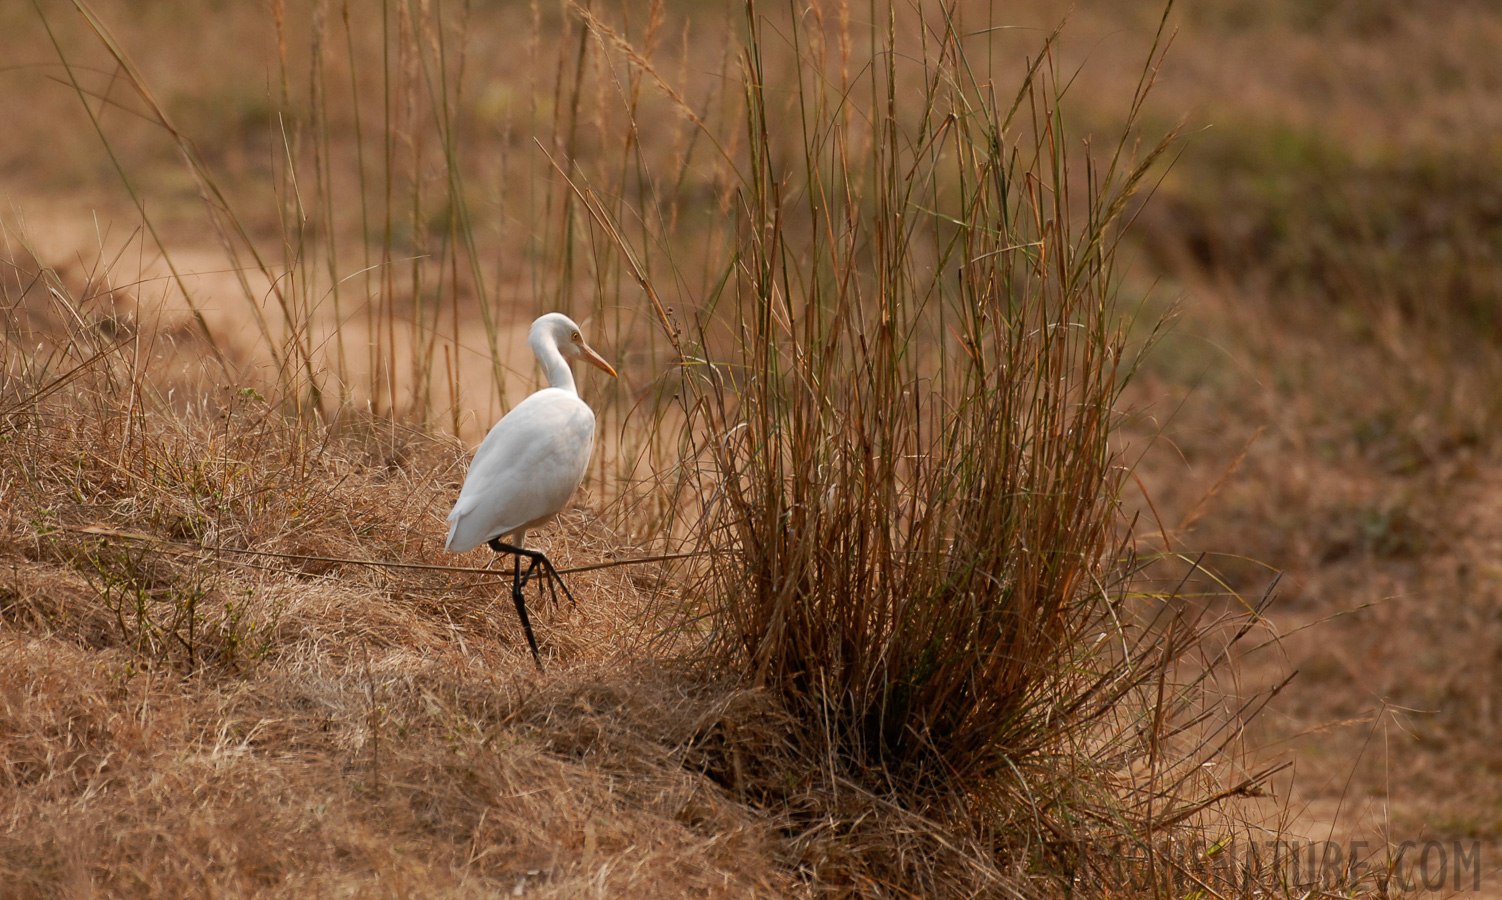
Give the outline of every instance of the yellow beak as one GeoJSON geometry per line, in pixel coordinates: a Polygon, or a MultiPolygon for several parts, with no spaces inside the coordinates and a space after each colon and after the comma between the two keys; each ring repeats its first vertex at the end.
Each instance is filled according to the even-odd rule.
{"type": "Polygon", "coordinates": [[[580,341],[578,345],[585,360],[589,362],[607,373],[612,377],[618,377],[616,370],[598,354],[586,344],[580,341]]]}

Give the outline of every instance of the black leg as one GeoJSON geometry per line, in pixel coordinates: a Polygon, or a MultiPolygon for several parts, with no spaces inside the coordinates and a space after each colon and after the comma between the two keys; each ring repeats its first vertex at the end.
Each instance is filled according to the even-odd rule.
{"type": "Polygon", "coordinates": [[[520,555],[513,556],[514,564],[512,596],[532,654],[539,671],[544,671],[534,634],[524,602],[524,587],[525,581],[520,572],[520,555]]]}
{"type": "Polygon", "coordinates": [[[571,604],[578,606],[571,593],[544,553],[513,546],[494,538],[487,545],[498,554],[511,554],[514,561],[512,595],[531,651],[539,671],[543,671],[538,648],[524,602],[524,587],[540,564],[548,578],[547,588],[551,593],[555,606],[557,602],[555,584],[562,587],[571,604]],[[528,558],[529,564],[525,572],[521,570],[520,561],[523,556],[528,558]]]}
{"type": "MultiPolygon", "coordinates": [[[[513,546],[495,538],[488,541],[488,545],[495,553],[508,553],[519,557],[524,556],[531,560],[528,569],[520,578],[523,587],[529,581],[535,569],[540,565],[550,580],[562,588],[571,605],[577,607],[577,602],[547,556],[541,552],[513,546]]],[[[551,583],[548,588],[553,589],[551,583]]],[[[554,597],[556,603],[556,591],[554,597]]]]}

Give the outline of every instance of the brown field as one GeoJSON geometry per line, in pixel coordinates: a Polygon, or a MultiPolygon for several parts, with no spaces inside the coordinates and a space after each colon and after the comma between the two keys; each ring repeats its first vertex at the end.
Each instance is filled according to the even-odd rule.
{"type": "MultiPolygon", "coordinates": [[[[443,554],[446,516],[473,448],[496,417],[538,383],[523,337],[533,316],[570,311],[622,377],[579,373],[601,425],[595,461],[572,507],[531,539],[563,569],[675,550],[716,505],[681,477],[694,418],[671,403],[690,388],[670,328],[705,316],[704,352],[731,354],[740,337],[716,267],[756,243],[754,228],[719,227],[745,203],[734,169],[746,155],[742,5],[697,4],[63,3],[0,4],[0,299],[5,319],[0,417],[0,896],[1065,896],[1070,886],[1038,869],[1049,840],[1119,839],[1126,825],[988,808],[1033,803],[996,773],[921,803],[845,773],[834,742],[809,750],[805,708],[726,663],[712,600],[695,595],[725,570],[655,563],[586,570],[569,578],[579,603],[534,608],[549,670],[535,672],[508,599],[490,575],[356,562],[482,567],[489,553],[443,554]]],[[[1235,739],[1162,797],[1206,806],[1160,839],[1366,841],[1369,869],[1406,841],[1478,844],[1481,893],[1502,896],[1502,460],[1502,17],[1491,2],[1229,0],[1172,6],[1167,50],[1135,117],[1131,108],[1164,11],[1157,2],[955,3],[968,40],[987,40],[983,80],[1009,97],[1062,21],[1045,68],[1060,86],[1062,166],[1081,202],[1088,168],[1124,141],[1134,160],[1177,131],[1129,205],[1111,279],[1127,352],[1145,351],[1118,396],[1109,439],[1120,487],[1108,530],[1080,542],[1099,558],[1132,547],[1131,609],[1161,604],[1201,623],[1193,650],[1162,664],[1179,687],[1209,671],[1181,757],[1132,757],[1105,773],[1101,731],[1070,732],[1018,783],[1100,785],[1129,786],[1088,808],[1139,814],[1128,789],[1198,765],[1220,722],[1235,739]],[[1271,599],[1230,663],[1199,669],[1277,580],[1271,599]]],[[[860,84],[874,9],[824,1],[765,10],[767,143],[797,148],[803,83],[860,84]]],[[[950,324],[912,344],[943,361],[950,324]]],[[[1242,894],[1308,895],[1269,876],[1242,894]]],[[[1171,878],[1156,894],[1224,896],[1171,878]]],[[[891,19],[905,28],[936,15],[904,6],[891,19]]],[[[922,53],[892,66],[922,85],[922,53]]],[[[1368,876],[1353,891],[1385,896],[1400,890],[1368,876]]],[[[1150,677],[1120,701],[1150,703],[1150,677]]],[[[908,269],[943,269],[920,247],[908,269]]]]}

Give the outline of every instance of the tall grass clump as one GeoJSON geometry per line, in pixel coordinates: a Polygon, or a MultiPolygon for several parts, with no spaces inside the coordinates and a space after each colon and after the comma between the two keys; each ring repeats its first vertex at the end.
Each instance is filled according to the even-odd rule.
{"type": "Polygon", "coordinates": [[[955,9],[930,5],[914,23],[895,5],[877,16],[862,77],[841,85],[841,60],[810,24],[774,38],[752,3],[744,59],[749,163],[734,208],[742,243],[717,304],[701,320],[704,342],[731,358],[702,370],[696,420],[713,487],[699,527],[714,548],[699,589],[716,610],[718,652],[798,704],[854,759],[908,773],[986,775],[1030,755],[1076,712],[1105,698],[1088,643],[1115,601],[1131,557],[1119,546],[1118,493],[1124,471],[1111,440],[1117,395],[1130,366],[1114,273],[1116,243],[1127,203],[1166,145],[1129,160],[1125,138],[1114,155],[1075,166],[1061,124],[1062,89],[1046,49],[1021,73],[1021,87],[1006,95],[987,77],[955,9]],[[792,100],[766,90],[776,61],[799,68],[792,100]]]}
{"type": "MultiPolygon", "coordinates": [[[[1015,66],[1017,84],[1004,93],[997,61],[955,5],[879,6],[867,34],[812,14],[767,24],[760,4],[746,4],[744,158],[732,206],[737,250],[691,328],[688,426],[703,507],[694,532],[705,555],[690,593],[709,622],[711,656],[786,703],[812,774],[788,776],[780,790],[822,781],[835,793],[854,787],[896,797],[905,808],[962,820],[1010,854],[1036,837],[1051,842],[1099,837],[1074,806],[1094,804],[1093,820],[1145,841],[1187,783],[1181,776],[1129,787],[1117,774],[1175,767],[1211,746],[1202,741],[1169,762],[1170,707],[1191,705],[1172,672],[1207,634],[1162,597],[1142,596],[1120,493],[1128,471],[1114,435],[1118,399],[1141,348],[1129,346],[1115,255],[1133,200],[1171,142],[1141,143],[1133,123],[1102,151],[1079,143],[1064,127],[1065,79],[1055,68],[1054,42],[1015,66]]],[[[1134,121],[1165,45],[1160,31],[1131,102],[1134,121]]]]}

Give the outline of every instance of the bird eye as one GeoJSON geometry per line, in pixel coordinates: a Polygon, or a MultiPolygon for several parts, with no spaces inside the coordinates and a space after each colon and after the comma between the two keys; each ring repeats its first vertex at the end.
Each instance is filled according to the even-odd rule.
{"type": "Polygon", "coordinates": [[[574,331],[571,336],[571,341],[578,342],[582,340],[580,333],[578,331],[574,331]]]}

